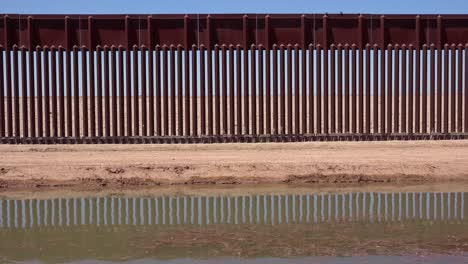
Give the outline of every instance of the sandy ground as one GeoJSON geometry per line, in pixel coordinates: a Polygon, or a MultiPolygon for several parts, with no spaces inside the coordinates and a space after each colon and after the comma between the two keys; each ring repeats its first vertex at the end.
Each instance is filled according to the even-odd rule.
{"type": "Polygon", "coordinates": [[[334,142],[286,143],[187,145],[47,145],[6,145],[0,146],[0,185],[3,190],[52,188],[57,187],[76,187],[89,188],[197,184],[227,184],[292,183],[331,184],[375,183],[409,184],[418,183],[468,182],[468,141],[394,141],[390,142],[334,142]]]}

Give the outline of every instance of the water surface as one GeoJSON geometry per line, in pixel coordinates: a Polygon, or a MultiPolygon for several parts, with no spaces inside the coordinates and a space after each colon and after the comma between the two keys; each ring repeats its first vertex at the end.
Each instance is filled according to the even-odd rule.
{"type": "Polygon", "coordinates": [[[85,194],[73,196],[57,196],[33,198],[0,196],[0,262],[56,263],[60,262],[83,263],[107,263],[111,262],[138,263],[284,263],[360,263],[365,262],[398,263],[465,263],[468,259],[468,230],[466,192],[404,191],[406,192],[328,190],[323,192],[315,190],[297,192],[293,190],[279,192],[258,188],[258,190],[240,194],[229,192],[208,192],[200,194],[168,193],[146,193],[85,194]]]}

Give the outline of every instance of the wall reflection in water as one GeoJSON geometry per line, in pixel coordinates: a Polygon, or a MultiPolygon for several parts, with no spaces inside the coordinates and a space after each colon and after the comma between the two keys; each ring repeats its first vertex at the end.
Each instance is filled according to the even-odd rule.
{"type": "Polygon", "coordinates": [[[458,192],[452,193],[374,193],[370,193],[358,193],[294,195],[271,195],[262,194],[243,196],[170,196],[148,197],[92,197],[48,199],[44,200],[32,199],[13,200],[7,199],[0,200],[0,228],[30,228],[44,226],[103,225],[200,225],[223,224],[265,224],[269,225],[299,223],[346,222],[365,222],[372,223],[419,220],[434,221],[465,221],[465,193],[458,192]]]}

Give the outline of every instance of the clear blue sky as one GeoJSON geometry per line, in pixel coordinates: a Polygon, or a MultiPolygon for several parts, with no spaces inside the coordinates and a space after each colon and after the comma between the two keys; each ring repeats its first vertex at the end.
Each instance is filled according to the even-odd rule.
{"type": "Polygon", "coordinates": [[[28,13],[41,14],[145,14],[172,13],[297,13],[335,13],[342,12],[346,13],[405,14],[424,14],[428,13],[437,14],[457,14],[468,13],[468,0],[319,0],[219,0],[94,0],[0,0],[0,13],[19,13],[24,14],[28,13]]]}

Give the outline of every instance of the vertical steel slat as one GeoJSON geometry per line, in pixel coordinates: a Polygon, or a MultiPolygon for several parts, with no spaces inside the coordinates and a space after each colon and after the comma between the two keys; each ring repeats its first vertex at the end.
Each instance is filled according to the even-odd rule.
{"type": "Polygon", "coordinates": [[[147,88],[148,90],[147,83],[147,49],[145,45],[142,45],[141,48],[140,52],[141,56],[141,63],[140,61],[141,67],[141,78],[141,124],[142,122],[141,135],[143,136],[147,136],[147,128],[148,130],[147,121],[147,88]]]}
{"type": "MultiPolygon", "coordinates": [[[[4,68],[3,57],[4,51],[3,46],[0,45],[0,63],[1,61],[0,65],[0,137],[5,137],[5,108],[4,104],[5,100],[4,93],[5,95],[4,75],[4,68]]],[[[31,122],[35,121],[31,118],[31,122]]],[[[34,97],[30,95],[30,98],[34,97]]],[[[31,61],[33,60],[28,60],[31,61]]]]}
{"type": "Polygon", "coordinates": [[[182,61],[182,53],[183,53],[181,44],[180,46],[179,44],[177,47],[177,123],[178,121],[177,128],[177,135],[182,137],[183,133],[183,75],[182,70],[183,66],[182,61]]]}
{"type": "MultiPolygon", "coordinates": [[[[21,65],[22,85],[21,83],[22,89],[22,96],[21,100],[22,104],[22,129],[23,133],[22,136],[28,138],[28,104],[27,97],[28,99],[27,92],[27,69],[26,64],[27,50],[23,45],[21,48],[21,65]]],[[[56,73],[55,68],[55,49],[53,46],[52,51],[52,76],[55,76],[56,73]]],[[[56,132],[56,117],[57,111],[56,107],[52,111],[54,122],[54,136],[57,137],[56,132]]],[[[52,82],[52,88],[54,92],[55,86],[55,82],[52,82]]],[[[55,95],[55,99],[53,99],[53,104],[56,99],[56,93],[55,95]]],[[[0,78],[4,77],[0,73],[0,78]]],[[[3,93],[3,87],[0,92],[3,93]]],[[[4,62],[0,58],[0,62],[4,62]]],[[[0,48],[0,54],[2,51],[0,48]]],[[[51,78],[54,80],[56,78],[51,78]]],[[[1,81],[0,85],[2,85],[1,81]]]]}
{"type": "MultiPolygon", "coordinates": [[[[307,67],[307,60],[306,62],[307,54],[307,46],[304,39],[302,44],[301,53],[301,133],[306,135],[308,126],[307,125],[307,77],[306,73],[307,67]]],[[[269,117],[268,114],[267,117],[269,117]]]]}
{"type": "MultiPolygon", "coordinates": [[[[123,55],[124,57],[123,51],[124,49],[122,45],[119,45],[118,48],[118,95],[119,107],[118,105],[119,113],[119,136],[125,136],[125,102],[124,90],[125,86],[124,77],[124,64],[123,55]]],[[[93,53],[92,49],[90,49],[90,60],[91,74],[92,70],[91,57],[93,53]]],[[[93,105],[90,112],[94,112],[93,105]]],[[[93,130],[91,127],[91,134],[93,137],[93,130]]],[[[91,119],[93,119],[93,113],[91,115],[91,119]]],[[[91,98],[91,105],[93,100],[91,98]]],[[[91,121],[91,125],[94,123],[91,121]]],[[[90,88],[92,96],[92,91],[90,88]]]]}
{"type": "MultiPolygon", "coordinates": [[[[66,89],[66,119],[67,123],[66,127],[67,131],[66,136],[68,137],[72,137],[72,122],[73,118],[72,107],[72,79],[71,75],[72,61],[72,55],[73,53],[71,49],[67,47],[65,52],[66,58],[66,70],[65,68],[66,74],[66,83],[65,81],[66,89]]],[[[35,116],[32,117],[35,118],[35,116]]]]}
{"type": "MultiPolygon", "coordinates": [[[[137,45],[134,45],[132,50],[133,54],[132,66],[133,74],[133,114],[134,128],[133,130],[134,136],[140,136],[139,115],[140,110],[139,105],[139,72],[140,72],[138,60],[138,53],[139,49],[137,45]]],[[[165,90],[167,90],[167,48],[165,52],[166,59],[164,64],[164,68],[166,72],[164,76],[166,79],[166,84],[164,87],[165,90]]],[[[166,94],[165,101],[167,98],[167,92],[166,94]]],[[[167,122],[165,122],[166,128],[167,126],[167,122]]]]}
{"type": "MultiPolygon", "coordinates": [[[[97,46],[96,51],[96,78],[97,84],[96,82],[97,96],[97,134],[98,138],[103,136],[103,132],[102,103],[102,58],[102,50],[101,46],[97,46]]],[[[61,120],[63,120],[62,117],[61,120]]]]}
{"type": "Polygon", "coordinates": [[[293,132],[293,110],[292,103],[293,103],[292,96],[293,98],[292,92],[293,84],[292,80],[293,76],[292,71],[292,48],[291,44],[288,44],[287,47],[287,96],[286,94],[287,102],[287,134],[292,134],[293,132]]]}
{"type": "Polygon", "coordinates": [[[175,47],[174,45],[170,45],[170,66],[169,64],[170,70],[169,69],[170,78],[170,127],[171,135],[174,136],[176,135],[176,86],[175,82],[176,80],[175,59],[175,47]]]}
{"type": "MultiPolygon", "coordinates": [[[[364,57],[363,59],[365,50],[363,47],[362,43],[361,43],[360,43],[358,47],[359,54],[358,58],[359,60],[358,64],[359,64],[358,74],[359,74],[359,84],[358,92],[357,97],[358,95],[358,101],[359,121],[358,132],[363,134],[364,130],[364,57]]],[[[362,29],[362,27],[360,27],[360,32],[362,29]]],[[[362,42],[362,38],[360,38],[360,41],[362,42]]]]}
{"type": "Polygon", "coordinates": [[[393,119],[394,117],[393,132],[395,133],[399,133],[400,131],[400,125],[399,121],[400,115],[400,82],[400,48],[399,44],[395,44],[394,55],[395,59],[394,68],[394,78],[393,91],[394,89],[393,96],[394,101],[393,108],[393,119]]]}
{"type": "MultiPolygon", "coordinates": [[[[156,107],[155,111],[156,119],[156,135],[161,137],[162,133],[162,117],[161,96],[161,47],[158,45],[156,45],[155,50],[155,64],[156,62],[155,68],[156,80],[155,78],[156,86],[155,107],[156,107]]],[[[180,52],[179,51],[178,56],[180,56],[180,52]]],[[[126,95],[130,97],[130,94],[126,95]]]]}
{"type": "Polygon", "coordinates": [[[214,69],[215,73],[214,75],[215,81],[214,86],[215,92],[214,90],[215,96],[214,100],[215,106],[215,133],[216,135],[220,135],[220,113],[221,115],[220,108],[220,92],[219,63],[219,46],[217,43],[214,47],[214,69]]]}
{"type": "Polygon", "coordinates": [[[435,132],[435,45],[431,44],[430,47],[430,133],[435,132]]]}
{"type": "Polygon", "coordinates": [[[457,132],[462,132],[462,126],[463,128],[462,119],[462,88],[463,90],[462,83],[463,78],[462,71],[462,59],[463,61],[462,55],[463,47],[460,43],[457,48],[458,55],[457,58],[457,87],[457,93],[458,91],[457,98],[457,132]]]}
{"type": "Polygon", "coordinates": [[[207,134],[209,135],[213,135],[213,88],[212,81],[213,83],[213,78],[212,55],[213,51],[211,47],[211,45],[210,44],[207,48],[207,94],[208,98],[207,103],[207,108],[208,118],[207,116],[208,124],[208,130],[207,134]]]}
{"type": "Polygon", "coordinates": [[[322,54],[321,56],[322,49],[320,44],[317,44],[316,47],[316,79],[316,94],[317,92],[316,101],[316,127],[317,127],[316,131],[317,135],[322,133],[322,54]]]}
{"type": "MultiPolygon", "coordinates": [[[[42,82],[42,51],[41,47],[37,46],[36,49],[36,74],[37,106],[37,118],[38,122],[37,135],[39,137],[43,137],[43,115],[42,92],[43,87],[42,82]]],[[[9,132],[11,137],[11,124],[7,127],[9,127],[9,132]]],[[[11,118],[11,109],[9,109],[10,116],[11,118]]],[[[11,99],[11,91],[10,93],[10,101],[11,99]]],[[[12,87],[7,87],[8,90],[12,87]]],[[[9,70],[7,68],[7,75],[9,70]]],[[[7,62],[7,67],[9,67],[8,63],[7,62]]]]}
{"type": "MultiPolygon", "coordinates": [[[[90,133],[91,138],[96,136],[96,121],[95,117],[96,115],[95,106],[96,108],[95,99],[96,90],[95,83],[95,58],[94,60],[95,55],[95,51],[93,50],[93,46],[89,46],[89,75],[90,105],[90,129],[91,135],[90,133]]],[[[54,64],[56,62],[53,56],[52,63],[54,64]]],[[[53,75],[52,79],[55,80],[54,73],[53,71],[53,75]]],[[[52,55],[54,56],[55,53],[55,51],[52,51],[52,55]]],[[[123,81],[122,79],[121,85],[123,85],[123,81]]],[[[55,68],[54,66],[53,67],[52,69],[56,69],[55,68]]],[[[53,102],[55,101],[53,98],[53,102]]],[[[119,64],[122,65],[122,63],[119,64]]],[[[119,57],[121,56],[120,54],[119,57]]],[[[55,126],[55,121],[54,124],[55,126]]]]}
{"type": "MultiPolygon", "coordinates": [[[[30,117],[29,115],[30,129],[30,136],[35,138],[36,134],[36,113],[35,109],[36,101],[35,103],[36,97],[35,85],[34,76],[34,52],[32,48],[29,49],[28,58],[28,67],[29,83],[28,81],[29,87],[29,111],[30,117]]],[[[62,81],[62,89],[61,87],[62,95],[62,99],[61,101],[63,105],[63,94],[64,90],[63,83],[62,81]]],[[[65,136],[64,129],[64,127],[62,127],[62,137],[65,136]]],[[[61,71],[63,75],[63,66],[61,71]]],[[[62,116],[62,121],[63,119],[64,115],[63,113],[62,116]]],[[[4,103],[3,99],[1,103],[4,103]]],[[[69,59],[67,56],[67,60],[69,59]]],[[[2,70],[2,74],[3,76],[3,72],[2,70]]],[[[62,113],[64,112],[62,109],[62,113]]],[[[62,52],[63,54],[63,49],[62,52]]]]}
{"type": "Polygon", "coordinates": [[[451,65],[450,69],[451,75],[450,80],[451,78],[450,101],[450,132],[455,132],[456,123],[455,110],[455,105],[456,85],[456,68],[455,70],[456,64],[456,55],[455,53],[456,49],[456,45],[452,43],[451,48],[451,65]]]}
{"type": "Polygon", "coordinates": [[[422,133],[426,133],[427,131],[427,79],[427,46],[425,43],[423,46],[423,51],[422,57],[423,55],[422,70],[422,88],[421,86],[422,92],[422,110],[421,108],[422,114],[422,133]]]}
{"type": "Polygon", "coordinates": [[[117,119],[118,121],[117,115],[118,117],[117,100],[117,78],[116,51],[116,47],[112,44],[111,51],[111,75],[110,73],[111,79],[111,91],[112,97],[111,102],[112,112],[111,116],[112,118],[111,122],[112,128],[112,136],[116,137],[117,135],[118,137],[118,126],[117,119]]]}
{"type": "Polygon", "coordinates": [[[350,130],[350,79],[349,77],[350,73],[350,63],[349,61],[350,57],[350,53],[349,44],[345,44],[344,50],[345,54],[345,63],[344,61],[345,67],[345,81],[344,90],[345,88],[344,95],[344,113],[345,125],[344,132],[349,134],[350,130]]]}
{"type": "MultiPolygon", "coordinates": [[[[191,129],[190,118],[190,81],[189,77],[190,73],[189,71],[190,65],[190,47],[188,47],[188,43],[185,43],[184,50],[184,89],[185,87],[184,94],[184,116],[185,124],[184,129],[185,127],[184,135],[189,137],[191,129]]],[[[167,111],[166,114],[167,116],[167,111]]]]}
{"type": "Polygon", "coordinates": [[[386,126],[386,72],[385,67],[386,65],[385,46],[382,44],[380,48],[380,133],[384,134],[387,133],[386,126]]]}
{"type": "MultiPolygon", "coordinates": [[[[299,135],[300,131],[300,102],[300,98],[299,73],[300,73],[299,68],[299,45],[295,43],[294,48],[294,100],[294,133],[299,135]]],[[[260,85],[260,88],[262,88],[262,85],[260,85]]]]}
{"type": "MultiPolygon", "coordinates": [[[[168,49],[167,45],[163,45],[162,48],[162,85],[163,109],[162,113],[163,123],[164,136],[168,136],[169,134],[169,101],[168,97],[169,92],[168,79],[168,49]]],[[[135,133],[137,135],[138,130],[136,130],[135,133]]],[[[135,118],[135,122],[137,122],[137,118],[135,118]]],[[[187,56],[187,53],[185,53],[185,56],[187,56]]]]}
{"type": "MultiPolygon", "coordinates": [[[[11,63],[11,49],[8,45],[8,42],[5,48],[5,61],[6,59],[5,68],[5,75],[6,83],[5,81],[6,95],[6,124],[7,122],[6,128],[7,136],[12,138],[13,134],[12,132],[13,128],[13,119],[12,92],[12,84],[11,63]]],[[[6,17],[5,20],[6,22],[6,17]]]]}
{"type": "Polygon", "coordinates": [[[365,132],[368,134],[372,133],[371,132],[371,106],[370,108],[371,100],[371,69],[371,51],[370,53],[371,46],[370,44],[366,44],[365,49],[366,58],[365,63],[366,86],[365,97],[366,98],[365,105],[365,132]]]}
{"type": "Polygon", "coordinates": [[[420,67],[421,59],[421,49],[419,45],[417,45],[416,48],[415,61],[416,59],[415,70],[415,108],[414,106],[415,111],[414,115],[415,119],[415,130],[414,128],[415,133],[419,133],[421,131],[420,128],[421,113],[420,109],[421,93],[421,84],[420,86],[421,78],[421,70],[420,72],[421,66],[420,67]]]}
{"type": "Polygon", "coordinates": [[[229,120],[230,122],[229,126],[230,130],[229,134],[234,136],[235,132],[235,115],[234,117],[235,110],[234,97],[235,99],[234,88],[234,45],[231,44],[229,47],[229,120]]]}
{"type": "Polygon", "coordinates": [[[352,112],[351,110],[352,115],[351,122],[352,129],[352,133],[356,133],[357,131],[357,118],[356,114],[357,110],[357,103],[356,99],[357,93],[357,63],[357,53],[356,49],[357,47],[354,43],[352,46],[352,93],[351,97],[352,101],[351,104],[352,112]]]}
{"type": "Polygon", "coordinates": [[[226,135],[228,131],[227,124],[228,124],[227,103],[227,90],[228,92],[227,83],[227,66],[228,68],[227,61],[227,49],[226,45],[223,44],[221,48],[222,52],[221,74],[221,78],[222,80],[221,84],[222,108],[221,107],[222,114],[222,135],[226,135]]]}
{"type": "Polygon", "coordinates": [[[148,49],[148,92],[149,100],[148,104],[149,108],[149,117],[148,115],[149,126],[148,128],[149,136],[154,136],[155,132],[154,127],[154,120],[155,116],[154,109],[155,111],[154,103],[155,105],[154,96],[154,50],[152,46],[149,46],[148,49]]]}
{"type": "Polygon", "coordinates": [[[20,127],[19,108],[20,110],[19,103],[19,73],[18,52],[18,46],[14,44],[13,49],[13,81],[14,87],[13,85],[14,95],[14,133],[12,134],[16,137],[20,137],[21,135],[20,127]]]}
{"type": "Polygon", "coordinates": [[[436,109],[437,115],[437,132],[442,132],[442,51],[441,46],[438,46],[437,49],[437,95],[436,93],[437,101],[437,111],[436,109]]]}
{"type": "Polygon", "coordinates": [[[125,97],[126,111],[126,135],[129,136],[133,136],[132,129],[132,120],[131,91],[131,62],[130,58],[131,52],[129,45],[126,45],[125,54],[125,90],[126,99],[125,97]]]}
{"type": "MultiPolygon", "coordinates": [[[[50,82],[49,77],[50,79],[49,71],[50,73],[49,66],[49,49],[46,45],[43,52],[44,56],[44,104],[45,122],[45,137],[50,137],[50,86],[50,82]]],[[[15,106],[15,112],[18,111],[19,113],[19,107],[17,110],[15,106]]],[[[18,128],[19,126],[19,117],[17,121],[18,123],[18,128]]],[[[15,82],[18,80],[16,77],[15,82]]],[[[16,135],[19,136],[19,134],[16,135]]]]}
{"type": "Polygon", "coordinates": [[[236,103],[237,109],[236,107],[237,115],[237,120],[236,126],[237,124],[237,129],[236,134],[241,136],[242,132],[242,88],[241,75],[242,77],[241,67],[242,63],[241,58],[241,47],[238,43],[238,45],[236,45],[236,87],[237,99],[236,103]]]}
{"type": "Polygon", "coordinates": [[[341,43],[338,46],[338,82],[337,86],[338,92],[337,112],[338,116],[337,115],[338,129],[337,133],[343,133],[343,51],[341,43]]]}
{"type": "Polygon", "coordinates": [[[329,97],[329,89],[330,91],[329,82],[329,55],[328,57],[329,48],[326,40],[324,40],[323,55],[323,133],[328,135],[329,131],[329,104],[330,106],[329,97]]]}
{"type": "Polygon", "coordinates": [[[379,129],[379,117],[378,113],[379,107],[379,89],[378,91],[379,85],[379,78],[378,69],[379,67],[378,62],[378,58],[379,48],[377,44],[374,44],[373,47],[373,111],[373,133],[378,133],[379,129]]]}
{"type": "Polygon", "coordinates": [[[265,133],[268,135],[272,134],[271,131],[272,127],[271,104],[271,88],[272,90],[271,83],[271,55],[270,30],[270,17],[268,14],[265,18],[265,52],[266,50],[265,57],[265,127],[266,125],[265,133]]]}
{"type": "Polygon", "coordinates": [[[104,115],[105,119],[104,123],[105,131],[104,137],[110,137],[110,107],[109,96],[110,92],[109,81],[109,48],[108,46],[104,46],[104,57],[103,55],[104,63],[104,77],[103,75],[104,81],[104,115]]]}
{"type": "Polygon", "coordinates": [[[205,54],[205,47],[202,43],[200,46],[200,117],[201,135],[206,135],[206,103],[205,99],[206,89],[206,85],[205,54]]]}
{"type": "MultiPolygon", "coordinates": [[[[79,138],[81,134],[80,127],[80,98],[79,83],[78,54],[79,50],[78,46],[74,46],[73,49],[73,105],[73,112],[74,134],[73,134],[75,138],[79,138]]],[[[42,127],[42,121],[40,121],[38,127],[39,136],[41,136],[43,132],[42,127]]],[[[37,112],[39,112],[42,120],[42,110],[37,112]]],[[[39,100],[42,102],[42,99],[39,100]]]]}
{"type": "Polygon", "coordinates": [[[413,126],[414,114],[413,116],[414,111],[413,109],[414,103],[413,105],[414,99],[414,54],[413,50],[414,50],[412,43],[411,45],[410,43],[408,52],[409,54],[408,81],[408,130],[409,134],[414,133],[413,126]]]}
{"type": "Polygon", "coordinates": [[[273,128],[273,134],[278,134],[279,130],[278,117],[278,46],[274,43],[272,49],[273,57],[273,87],[272,85],[273,101],[272,109],[273,111],[273,120],[272,124],[273,128]]]}
{"type": "Polygon", "coordinates": [[[285,126],[286,128],[285,115],[285,102],[286,98],[285,75],[286,66],[285,65],[285,47],[282,43],[280,46],[280,71],[279,69],[280,75],[280,90],[279,94],[280,106],[280,125],[279,134],[281,134],[282,135],[286,133],[285,126]]]}
{"type": "Polygon", "coordinates": [[[449,131],[449,114],[448,116],[449,110],[449,63],[448,65],[449,57],[449,48],[448,44],[445,44],[444,47],[444,89],[443,93],[444,101],[443,105],[444,105],[443,115],[444,115],[443,121],[444,125],[444,133],[448,133],[449,131]]]}
{"type": "Polygon", "coordinates": [[[387,130],[388,134],[393,132],[392,125],[393,120],[392,111],[392,105],[393,87],[393,73],[392,75],[393,69],[393,65],[392,67],[393,59],[393,48],[391,44],[389,44],[387,48],[387,111],[386,109],[387,117],[387,130]]]}
{"type": "Polygon", "coordinates": [[[330,130],[331,134],[336,132],[335,127],[336,123],[335,116],[336,112],[335,107],[336,107],[335,102],[336,98],[336,69],[335,64],[336,60],[335,57],[335,53],[336,49],[334,44],[331,45],[330,54],[330,85],[330,101],[329,105],[330,109],[330,130]]]}
{"type": "Polygon", "coordinates": [[[262,135],[264,132],[264,94],[263,77],[264,73],[263,68],[263,45],[259,43],[258,50],[258,117],[258,134],[262,135]]]}
{"type": "Polygon", "coordinates": [[[248,51],[249,50],[248,43],[248,35],[247,31],[248,27],[248,16],[244,14],[243,19],[243,61],[244,95],[244,134],[249,134],[250,128],[249,130],[250,125],[249,114],[249,96],[250,98],[249,89],[249,74],[248,51]]]}
{"type": "Polygon", "coordinates": [[[198,104],[197,105],[198,96],[197,91],[198,87],[197,82],[197,47],[196,45],[192,45],[192,83],[191,81],[192,89],[192,120],[192,135],[197,137],[198,133],[198,108],[197,110],[198,104]]]}
{"type": "Polygon", "coordinates": [[[401,75],[402,79],[401,90],[401,128],[400,132],[405,133],[407,132],[407,96],[408,92],[407,87],[407,48],[405,44],[403,44],[401,53],[402,55],[402,66],[401,75]]]}
{"type": "Polygon", "coordinates": [[[315,96],[314,81],[314,50],[315,48],[313,44],[309,44],[308,49],[309,56],[308,65],[309,74],[308,85],[308,91],[309,95],[308,100],[308,110],[309,118],[308,122],[309,128],[308,129],[309,134],[314,134],[315,130],[314,121],[315,120],[314,115],[314,100],[315,96]]]}
{"type": "Polygon", "coordinates": [[[257,132],[257,113],[256,109],[257,105],[257,98],[256,71],[256,48],[255,43],[251,45],[250,67],[251,73],[250,71],[251,91],[251,134],[256,136],[257,132]]]}
{"type": "Polygon", "coordinates": [[[464,63],[465,61],[464,68],[465,69],[464,76],[465,76],[464,81],[465,79],[464,88],[464,97],[465,95],[464,102],[464,132],[467,133],[468,131],[468,78],[466,77],[468,74],[468,44],[465,44],[465,48],[464,49],[465,54],[464,63]]]}
{"type": "MultiPolygon", "coordinates": [[[[87,84],[88,80],[87,71],[87,61],[86,52],[87,48],[83,45],[81,48],[81,77],[82,105],[83,127],[83,135],[84,137],[88,137],[88,117],[89,111],[88,107],[87,84]]],[[[49,112],[47,108],[48,108],[47,103],[46,104],[46,116],[48,115],[47,113],[49,112]]],[[[47,135],[47,126],[46,128],[46,137],[47,135]]],[[[46,94],[46,101],[48,101],[47,96],[46,94]]],[[[46,83],[46,90],[48,86],[46,83]]],[[[45,61],[47,61],[46,57],[45,56],[45,61]]],[[[46,119],[46,126],[47,124],[48,123],[46,119]]],[[[46,50],[44,54],[47,54],[46,50]]],[[[49,66],[44,66],[47,67],[49,66]]]]}

